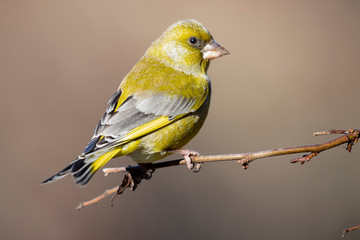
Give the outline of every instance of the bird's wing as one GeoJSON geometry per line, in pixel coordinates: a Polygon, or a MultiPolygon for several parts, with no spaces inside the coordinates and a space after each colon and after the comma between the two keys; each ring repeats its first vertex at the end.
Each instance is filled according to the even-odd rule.
{"type": "Polygon", "coordinates": [[[153,94],[150,92],[143,94],[133,94],[125,99],[120,88],[111,98],[108,104],[106,111],[99,122],[95,130],[93,137],[85,149],[83,155],[92,154],[98,151],[122,145],[162,128],[183,117],[187,114],[195,111],[198,109],[197,105],[201,105],[195,98],[187,98],[180,96],[170,96],[159,93],[153,94]]]}

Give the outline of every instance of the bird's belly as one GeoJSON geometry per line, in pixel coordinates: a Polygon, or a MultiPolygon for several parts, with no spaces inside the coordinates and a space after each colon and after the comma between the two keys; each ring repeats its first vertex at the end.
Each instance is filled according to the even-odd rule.
{"type": "Polygon", "coordinates": [[[201,115],[194,114],[185,117],[179,120],[140,139],[139,138],[140,142],[136,150],[128,154],[133,160],[139,163],[148,163],[156,161],[161,159],[171,154],[166,150],[176,149],[180,149],[194,137],[198,132],[203,124],[207,114],[201,115]]]}

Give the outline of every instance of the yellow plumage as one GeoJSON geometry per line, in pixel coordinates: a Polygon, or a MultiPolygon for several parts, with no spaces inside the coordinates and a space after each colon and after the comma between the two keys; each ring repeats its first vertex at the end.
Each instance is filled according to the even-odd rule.
{"type": "Polygon", "coordinates": [[[170,150],[180,149],[196,135],[205,121],[210,103],[211,85],[207,73],[210,60],[228,54],[226,50],[214,41],[210,33],[198,22],[194,20],[184,20],[176,23],[169,27],[149,48],[142,58],[122,81],[118,90],[111,98],[107,109],[96,128],[93,137],[82,154],[63,170],[43,182],[48,183],[59,179],[69,173],[73,175],[76,183],[80,185],[86,184],[95,172],[102,167],[112,158],[124,155],[128,155],[135,161],[139,163],[148,163],[156,161],[170,154],[170,150]]]}

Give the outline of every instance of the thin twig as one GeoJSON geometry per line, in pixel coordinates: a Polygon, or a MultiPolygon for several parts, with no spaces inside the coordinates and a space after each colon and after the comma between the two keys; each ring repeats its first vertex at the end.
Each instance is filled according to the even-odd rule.
{"type": "Polygon", "coordinates": [[[360,229],[360,225],[352,227],[351,227],[344,230],[343,229],[342,237],[344,237],[346,233],[353,231],[358,230],[360,229]]]}
{"type": "Polygon", "coordinates": [[[350,130],[337,130],[334,129],[327,131],[316,132],[312,135],[317,136],[323,135],[336,134],[348,134],[350,130]]]}
{"type": "MultiPolygon", "coordinates": [[[[281,148],[256,152],[234,154],[214,155],[204,155],[192,156],[192,161],[195,163],[200,163],[222,161],[230,161],[237,160],[242,165],[244,169],[248,168],[249,164],[253,161],[257,159],[289,154],[302,153],[306,152],[309,153],[299,158],[294,159],[290,162],[293,163],[299,162],[302,164],[309,161],[309,160],[317,155],[321,152],[338,146],[346,143],[347,147],[346,150],[350,152],[354,143],[358,141],[360,133],[360,129],[351,129],[347,130],[333,130],[314,133],[315,136],[331,134],[344,134],[344,135],[333,140],[319,144],[285,148],[281,148]]],[[[145,169],[154,171],[156,169],[180,165],[186,165],[186,160],[182,159],[178,159],[176,160],[147,164],[145,169]]],[[[108,168],[102,169],[106,175],[117,172],[133,172],[138,171],[145,166],[128,166],[130,167],[108,168]]],[[[120,189],[121,185],[106,191],[101,195],[91,200],[80,204],[77,209],[93,204],[98,202],[110,194],[115,192],[120,189]]],[[[139,178],[140,180],[145,178],[139,178]]]]}
{"type": "Polygon", "coordinates": [[[91,200],[80,203],[76,209],[76,210],[80,210],[80,209],[89,205],[96,204],[101,200],[106,197],[112,194],[114,194],[118,191],[119,187],[119,186],[112,188],[107,190],[101,195],[92,199],[91,200]]]}

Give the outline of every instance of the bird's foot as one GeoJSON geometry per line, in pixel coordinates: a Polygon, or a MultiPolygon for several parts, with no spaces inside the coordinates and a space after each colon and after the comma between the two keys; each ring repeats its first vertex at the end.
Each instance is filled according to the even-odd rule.
{"type": "Polygon", "coordinates": [[[147,180],[151,179],[152,175],[155,170],[150,167],[152,165],[150,164],[141,164],[139,163],[140,168],[132,168],[128,169],[129,174],[128,175],[130,183],[129,188],[133,191],[135,190],[138,185],[143,179],[147,180]]]}
{"type": "Polygon", "coordinates": [[[186,161],[187,167],[188,169],[194,171],[192,172],[197,172],[199,171],[201,167],[200,163],[195,163],[194,165],[193,158],[193,157],[201,155],[201,154],[193,150],[189,149],[178,149],[174,150],[171,150],[171,152],[177,153],[182,155],[186,161]]]}
{"type": "Polygon", "coordinates": [[[150,168],[151,164],[139,164],[140,167],[128,167],[127,171],[129,172],[124,177],[121,185],[119,185],[117,192],[114,194],[110,201],[112,206],[113,205],[113,201],[116,196],[121,194],[126,190],[124,189],[130,188],[131,191],[134,191],[141,182],[143,179],[147,180],[151,179],[152,175],[155,170],[155,169],[150,168]]]}

